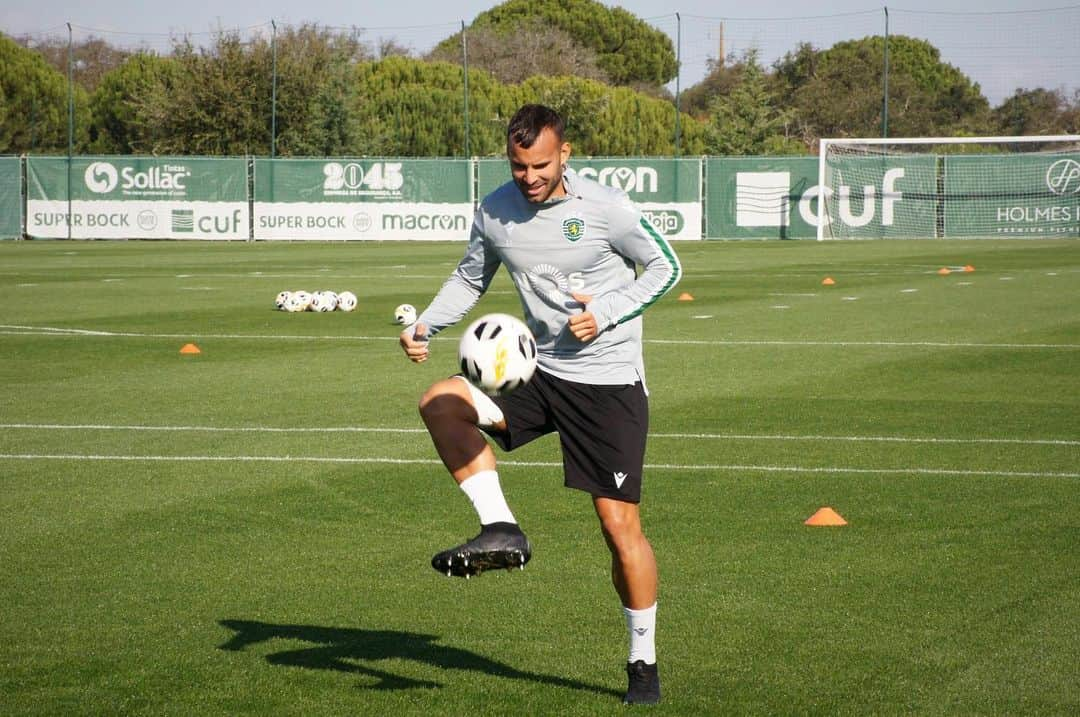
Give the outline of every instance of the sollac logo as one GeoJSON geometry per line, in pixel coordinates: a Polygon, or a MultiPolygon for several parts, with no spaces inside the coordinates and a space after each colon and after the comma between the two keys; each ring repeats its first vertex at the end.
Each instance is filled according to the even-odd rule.
{"type": "Polygon", "coordinates": [[[89,165],[84,174],[84,179],[87,189],[96,194],[109,194],[119,187],[124,195],[144,197],[149,196],[164,196],[173,197],[186,195],[186,179],[192,174],[185,166],[169,165],[154,166],[142,172],[128,165],[119,170],[111,162],[97,161],[89,165]]]}
{"type": "Polygon", "coordinates": [[[117,187],[119,178],[117,170],[111,163],[105,162],[93,162],[87,168],[84,175],[85,184],[90,191],[99,194],[105,194],[110,192],[117,187]]]}

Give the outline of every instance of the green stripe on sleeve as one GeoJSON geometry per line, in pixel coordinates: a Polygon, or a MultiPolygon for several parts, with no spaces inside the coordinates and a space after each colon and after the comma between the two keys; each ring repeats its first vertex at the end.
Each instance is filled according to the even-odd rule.
{"type": "Polygon", "coordinates": [[[657,246],[671,268],[671,275],[666,283],[645,302],[632,311],[616,320],[616,324],[620,324],[638,316],[665,294],[677,282],[681,275],[681,266],[669,244],[643,216],[638,223],[657,246]]]}

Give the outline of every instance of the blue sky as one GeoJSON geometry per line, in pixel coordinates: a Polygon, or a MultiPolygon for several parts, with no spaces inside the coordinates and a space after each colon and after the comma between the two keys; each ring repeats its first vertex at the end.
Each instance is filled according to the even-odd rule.
{"type": "MultiPolygon", "coordinates": [[[[9,34],[66,35],[65,22],[72,22],[78,35],[95,34],[121,45],[167,48],[169,36],[191,33],[195,38],[219,28],[268,33],[271,18],[280,25],[313,22],[329,26],[363,28],[366,40],[391,39],[420,53],[497,3],[492,0],[461,0],[453,4],[440,0],[400,0],[396,2],[245,0],[186,0],[182,2],[148,2],[144,0],[35,0],[4,2],[0,10],[0,29],[9,34]]],[[[1059,8],[1071,1],[973,0],[903,0],[903,7],[890,7],[890,33],[924,37],[940,49],[944,58],[978,81],[992,102],[998,102],[1018,87],[1043,86],[1071,91],[1077,86],[1076,67],[1080,65],[1080,5],[1064,13],[1026,12],[1041,8],[1059,8]],[[972,17],[953,13],[980,13],[972,17]]],[[[838,0],[824,4],[793,0],[757,0],[753,3],[727,3],[714,0],[627,0],[617,4],[676,38],[681,29],[683,70],[680,85],[685,89],[705,76],[707,59],[718,56],[720,48],[737,54],[756,46],[767,65],[802,40],[824,48],[837,41],[884,33],[884,5],[858,0],[838,0]]]]}

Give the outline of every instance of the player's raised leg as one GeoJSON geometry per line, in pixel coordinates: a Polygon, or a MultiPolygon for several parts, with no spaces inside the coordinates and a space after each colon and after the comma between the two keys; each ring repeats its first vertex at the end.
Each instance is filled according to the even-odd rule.
{"type": "Polygon", "coordinates": [[[655,646],[655,633],[658,574],[655,556],[641,526],[638,504],[601,497],[594,497],[594,504],[604,536],[612,556],[612,581],[621,601],[627,622],[630,646],[627,664],[628,689],[624,699],[625,703],[653,704],[660,701],[660,689],[655,646]]]}
{"type": "Polygon", "coordinates": [[[481,532],[471,540],[437,554],[432,559],[433,568],[448,575],[469,577],[491,568],[523,568],[531,556],[531,548],[505,500],[498,477],[494,453],[477,426],[505,430],[506,425],[501,412],[492,400],[481,393],[459,376],[436,382],[421,398],[419,410],[437,451],[445,466],[473,504],[481,523],[481,532]]]}

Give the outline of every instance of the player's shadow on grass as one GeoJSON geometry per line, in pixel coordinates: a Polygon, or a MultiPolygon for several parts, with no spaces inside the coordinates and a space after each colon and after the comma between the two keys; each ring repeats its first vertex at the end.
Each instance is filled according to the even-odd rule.
{"type": "Polygon", "coordinates": [[[270,653],[265,658],[270,664],[359,674],[374,678],[374,684],[364,686],[370,689],[387,690],[443,687],[437,682],[408,678],[374,668],[365,663],[390,659],[406,659],[440,668],[475,671],[502,678],[531,681],[564,688],[609,695],[621,696],[621,692],[560,676],[524,671],[463,649],[437,644],[438,637],[408,632],[262,623],[264,622],[226,619],[218,623],[236,633],[218,649],[241,651],[251,645],[276,640],[291,640],[313,643],[311,647],[270,653]]]}

